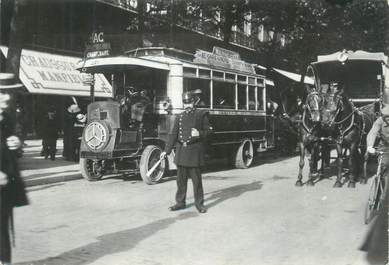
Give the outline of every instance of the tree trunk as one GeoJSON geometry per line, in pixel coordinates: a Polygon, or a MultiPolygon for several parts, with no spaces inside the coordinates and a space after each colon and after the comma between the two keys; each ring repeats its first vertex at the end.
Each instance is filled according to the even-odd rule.
{"type": "Polygon", "coordinates": [[[145,31],[145,25],[144,27],[145,19],[145,11],[146,13],[145,6],[145,1],[143,0],[138,0],[137,10],[138,14],[137,13],[138,23],[138,30],[137,28],[138,34],[138,47],[144,47],[145,31]]]}
{"type": "Polygon", "coordinates": [[[24,9],[26,2],[25,0],[13,0],[13,11],[12,18],[10,24],[10,33],[8,47],[8,52],[6,66],[6,72],[14,73],[18,78],[19,74],[20,60],[22,48],[24,44],[24,37],[26,33],[23,29],[26,29],[26,17],[24,9]]]}
{"type": "Polygon", "coordinates": [[[225,44],[228,44],[230,41],[232,29],[233,23],[234,25],[234,20],[232,10],[232,1],[227,1],[223,2],[224,15],[223,34],[223,40],[225,44]]]}

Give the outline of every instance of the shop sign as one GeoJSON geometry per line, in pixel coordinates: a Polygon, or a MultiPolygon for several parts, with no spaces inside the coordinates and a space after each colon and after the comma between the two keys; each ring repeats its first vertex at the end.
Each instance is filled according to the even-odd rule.
{"type": "MultiPolygon", "coordinates": [[[[82,59],[80,58],[46,53],[23,49],[21,55],[19,77],[29,92],[33,93],[80,96],[90,96],[90,85],[83,82],[83,76],[76,68],[76,64],[82,59]]],[[[95,97],[112,97],[112,88],[111,86],[103,74],[95,74],[95,97]]],[[[0,48],[4,55],[7,56],[8,48],[4,46],[0,46],[0,48]]]]}
{"type": "Polygon", "coordinates": [[[215,47],[212,53],[202,50],[197,50],[194,56],[195,57],[193,61],[195,63],[206,64],[214,66],[219,67],[236,70],[253,74],[255,74],[255,70],[253,65],[240,60],[240,57],[238,53],[228,50],[217,47],[215,47]]]}
{"type": "Polygon", "coordinates": [[[109,56],[111,53],[111,46],[109,42],[105,42],[104,39],[104,33],[102,32],[93,32],[90,37],[90,44],[86,45],[85,57],[88,59],[89,58],[93,58],[109,56]]]}

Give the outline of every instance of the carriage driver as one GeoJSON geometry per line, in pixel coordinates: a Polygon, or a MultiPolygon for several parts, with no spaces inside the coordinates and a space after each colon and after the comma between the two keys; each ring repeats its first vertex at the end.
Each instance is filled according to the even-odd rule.
{"type": "Polygon", "coordinates": [[[176,204],[168,208],[172,211],[177,211],[186,207],[186,201],[187,183],[188,177],[192,179],[194,192],[195,206],[200,213],[205,213],[206,209],[204,206],[204,195],[200,168],[205,165],[204,158],[205,140],[212,130],[208,118],[208,114],[206,110],[200,110],[195,108],[197,96],[192,92],[185,92],[182,96],[184,111],[177,116],[169,133],[169,138],[164,152],[161,153],[161,159],[165,158],[172,150],[175,144],[176,150],[174,161],[177,166],[177,180],[176,204]]]}

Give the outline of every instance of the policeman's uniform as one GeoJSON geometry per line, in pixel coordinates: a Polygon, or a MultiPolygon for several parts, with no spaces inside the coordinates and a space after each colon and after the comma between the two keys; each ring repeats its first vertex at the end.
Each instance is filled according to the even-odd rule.
{"type": "Polygon", "coordinates": [[[169,133],[169,137],[168,142],[165,148],[165,152],[169,155],[174,145],[176,152],[174,161],[177,166],[177,182],[176,205],[170,208],[172,210],[177,210],[185,207],[187,184],[188,177],[192,178],[194,193],[195,204],[197,209],[201,212],[205,212],[204,203],[204,195],[202,183],[200,167],[204,166],[205,141],[212,129],[209,122],[207,110],[200,110],[192,108],[194,109],[186,110],[177,116],[173,126],[169,133]],[[192,128],[198,129],[199,136],[192,136],[192,128]]]}

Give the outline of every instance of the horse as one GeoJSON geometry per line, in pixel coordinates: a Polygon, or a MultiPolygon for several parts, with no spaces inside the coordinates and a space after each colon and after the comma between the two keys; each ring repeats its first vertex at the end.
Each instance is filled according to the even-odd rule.
{"type": "MultiPolygon", "coordinates": [[[[345,94],[343,89],[324,95],[323,97],[324,101],[322,110],[322,127],[331,132],[331,136],[336,147],[337,155],[337,178],[334,187],[341,187],[342,185],[341,181],[343,165],[343,150],[349,150],[349,163],[350,175],[348,187],[355,188],[355,184],[360,170],[359,164],[363,161],[366,149],[366,145],[361,143],[366,143],[366,136],[373,124],[375,119],[374,104],[370,104],[358,109],[354,106],[352,102],[345,94]]],[[[365,169],[360,183],[365,183],[367,182],[365,169]]]]}
{"type": "MultiPolygon", "coordinates": [[[[316,91],[312,91],[307,96],[304,104],[302,116],[298,129],[300,154],[299,169],[297,180],[295,184],[297,186],[302,186],[303,184],[302,180],[303,176],[302,173],[305,163],[305,157],[306,151],[309,155],[309,176],[306,184],[309,186],[313,186],[317,173],[317,166],[320,158],[324,159],[323,150],[326,149],[322,139],[328,137],[325,130],[322,130],[321,123],[321,119],[323,104],[323,100],[322,93],[316,91]]],[[[323,173],[324,168],[324,164],[322,160],[320,172],[323,173]]]]}

